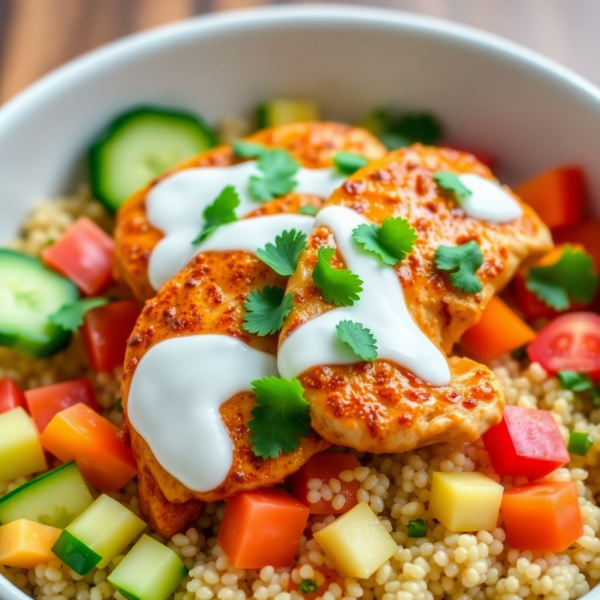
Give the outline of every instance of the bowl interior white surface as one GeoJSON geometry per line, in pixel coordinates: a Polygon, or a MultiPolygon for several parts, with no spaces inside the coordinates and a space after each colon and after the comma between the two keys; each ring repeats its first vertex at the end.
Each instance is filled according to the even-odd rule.
{"type": "MultiPolygon", "coordinates": [[[[449,140],[493,153],[500,158],[500,174],[509,184],[558,163],[580,164],[587,173],[589,187],[600,215],[600,92],[581,78],[528,50],[485,33],[441,21],[378,9],[311,5],[301,7],[279,7],[200,18],[124,39],[65,66],[28,89],[0,110],[0,243],[14,235],[23,217],[35,202],[73,189],[76,182],[85,180],[84,157],[91,139],[120,111],[139,104],[159,104],[196,111],[213,123],[223,116],[247,114],[260,101],[279,96],[315,99],[330,119],[354,122],[379,105],[409,110],[431,110],[444,122],[449,140]]],[[[0,599],[27,599],[0,576],[0,599]]]]}

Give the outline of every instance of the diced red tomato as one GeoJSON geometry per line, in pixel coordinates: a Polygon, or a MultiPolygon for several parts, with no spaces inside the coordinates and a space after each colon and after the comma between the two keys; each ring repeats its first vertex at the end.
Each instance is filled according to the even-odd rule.
{"type": "Polygon", "coordinates": [[[585,187],[583,173],[580,168],[571,166],[561,166],[544,172],[518,185],[515,189],[516,194],[534,209],[547,226],[552,229],[574,225],[582,221],[585,204],[584,191],[585,187]]]}
{"type": "Polygon", "coordinates": [[[577,312],[559,316],[539,331],[536,338],[528,347],[528,354],[530,359],[541,364],[549,373],[554,374],[562,370],[570,370],[589,374],[592,378],[597,379],[600,375],[600,316],[590,312],[577,312]]]}
{"type": "Polygon", "coordinates": [[[242,492],[228,499],[218,537],[218,542],[234,566],[243,569],[258,569],[270,565],[276,568],[290,566],[293,562],[309,516],[308,508],[279,487],[248,492],[242,492]]]}
{"type": "Polygon", "coordinates": [[[127,341],[134,327],[140,312],[138,301],[128,300],[108,304],[91,310],[85,314],[82,330],[82,335],[87,354],[93,369],[97,372],[109,371],[122,364],[125,356],[127,341]]]}
{"type": "Polygon", "coordinates": [[[532,479],[541,478],[567,463],[570,457],[560,432],[550,412],[542,410],[525,408],[518,406],[505,406],[503,421],[487,431],[482,438],[491,463],[496,473],[501,475],[522,476],[532,479]]]}
{"type": "Polygon", "coordinates": [[[74,223],[67,230],[57,241],[42,252],[42,259],[45,264],[59,272],[75,283],[84,295],[91,296],[100,294],[110,285],[113,280],[112,274],[113,264],[114,240],[94,223],[85,217],[81,217],[74,223]]]}
{"type": "Polygon", "coordinates": [[[40,437],[43,448],[64,462],[75,460],[84,478],[102,491],[111,492],[118,491],[136,475],[137,469],[132,450],[124,443],[122,432],[113,424],[86,405],[80,403],[58,413],[45,428],[40,437]]]}
{"type": "MultiPolygon", "coordinates": [[[[294,591],[298,592],[303,596],[304,600],[316,600],[316,598],[321,597],[328,588],[331,583],[338,583],[338,585],[342,583],[342,579],[336,571],[324,566],[312,567],[315,574],[313,580],[318,587],[314,592],[300,592],[300,588],[301,584],[294,582],[294,572],[290,581],[290,591],[294,591]]],[[[299,571],[299,568],[295,568],[294,571],[299,571]]]]}
{"type": "Polygon", "coordinates": [[[583,529],[576,483],[572,481],[541,481],[513,488],[504,494],[501,507],[508,544],[514,548],[526,551],[562,552],[583,535],[583,529]]]}
{"type": "Polygon", "coordinates": [[[0,379],[0,414],[6,412],[15,408],[20,407],[27,410],[27,404],[26,406],[25,396],[22,391],[14,381],[13,379],[7,377],[0,379]]]}
{"type": "Polygon", "coordinates": [[[444,143],[443,146],[448,148],[462,152],[468,153],[472,155],[480,162],[485,165],[490,169],[494,168],[496,161],[496,157],[490,153],[483,151],[470,149],[460,145],[444,143]]]}
{"type": "Polygon", "coordinates": [[[25,396],[28,409],[37,426],[39,432],[43,431],[47,425],[57,413],[78,403],[82,403],[99,413],[99,407],[96,401],[94,390],[88,377],[76,380],[32,389],[25,392],[25,396]]]}
{"type": "Polygon", "coordinates": [[[582,223],[569,227],[560,228],[552,232],[553,238],[556,244],[570,244],[573,246],[581,246],[594,260],[596,271],[600,272],[600,219],[594,218],[589,218],[582,223]]]}
{"type": "Polygon", "coordinates": [[[357,457],[351,454],[331,453],[324,452],[315,455],[298,471],[289,478],[292,494],[310,509],[310,514],[343,514],[358,504],[356,496],[359,486],[358,481],[346,482],[339,480],[339,476],[342,471],[348,470],[352,471],[359,466],[357,457]],[[341,509],[332,508],[332,500],[322,499],[315,503],[310,503],[307,498],[309,492],[308,483],[310,479],[320,479],[323,484],[328,484],[332,478],[340,481],[341,489],[339,493],[345,498],[345,503],[341,509]]]}

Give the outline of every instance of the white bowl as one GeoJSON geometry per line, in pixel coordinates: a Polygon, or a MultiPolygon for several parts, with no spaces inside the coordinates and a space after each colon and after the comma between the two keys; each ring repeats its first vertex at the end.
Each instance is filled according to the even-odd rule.
{"type": "MultiPolygon", "coordinates": [[[[449,138],[466,146],[492,152],[500,158],[500,176],[509,183],[561,162],[580,165],[586,170],[591,194],[597,200],[596,211],[600,215],[600,91],[577,75],[529,50],[486,33],[442,21],[379,9],[338,6],[305,6],[262,9],[204,17],[129,37],[83,57],[52,73],[5,105],[0,111],[0,244],[15,233],[22,218],[35,202],[69,190],[86,175],[81,167],[90,140],[112,117],[127,108],[141,103],[183,107],[199,113],[213,123],[222,116],[243,114],[265,99],[277,96],[304,97],[317,101],[328,118],[355,122],[376,106],[394,106],[409,110],[430,110],[444,121],[449,138]]],[[[0,575],[1,600],[28,600],[0,575]]],[[[600,598],[597,589],[586,598],[600,598]]]]}

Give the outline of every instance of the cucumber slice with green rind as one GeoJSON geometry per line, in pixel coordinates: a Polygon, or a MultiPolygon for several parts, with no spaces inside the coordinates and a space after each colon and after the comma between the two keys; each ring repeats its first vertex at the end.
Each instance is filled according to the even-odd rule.
{"type": "Polygon", "coordinates": [[[188,573],[188,569],[174,551],[147,535],[143,535],[131,550],[108,577],[108,581],[120,591],[128,600],[167,600],[183,579],[188,573]]]}
{"type": "Polygon", "coordinates": [[[50,322],[47,317],[67,304],[71,304],[79,298],[77,287],[69,280],[48,268],[39,260],[14,250],[0,249],[0,346],[10,347],[38,358],[50,356],[68,345],[71,334],[50,322]]]}
{"type": "Polygon", "coordinates": [[[317,121],[320,119],[320,110],[317,104],[313,102],[304,100],[275,99],[265,103],[257,108],[257,118],[259,129],[271,127],[276,127],[287,124],[304,122],[317,121]]]}
{"type": "Polygon", "coordinates": [[[101,562],[102,557],[96,553],[66,530],[64,530],[52,548],[52,552],[61,560],[67,564],[73,571],[82,576],[88,573],[101,562]]]}
{"type": "Polygon", "coordinates": [[[63,529],[67,526],[88,507],[92,504],[93,499],[88,487],[78,469],[76,463],[72,461],[39,476],[0,498],[0,524],[6,524],[22,518],[63,529]]]}
{"type": "Polygon", "coordinates": [[[115,212],[128,197],[167,170],[198,154],[207,150],[216,144],[216,139],[212,130],[198,117],[187,112],[151,107],[138,107],[123,114],[113,121],[92,145],[89,156],[91,183],[93,195],[105,204],[110,211],[115,212]]]}

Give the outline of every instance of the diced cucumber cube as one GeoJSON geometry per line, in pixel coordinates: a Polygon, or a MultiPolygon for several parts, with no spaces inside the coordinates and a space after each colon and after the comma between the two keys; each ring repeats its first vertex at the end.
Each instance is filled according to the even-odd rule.
{"type": "Polygon", "coordinates": [[[93,499],[88,487],[78,469],[76,463],[72,461],[45,473],[21,486],[0,499],[0,524],[6,524],[19,519],[25,519],[62,529],[67,526],[88,507],[92,504],[93,499]]]}
{"type": "Polygon", "coordinates": [[[93,567],[103,568],[116,556],[143,530],[147,524],[119,502],[105,495],[102,495],[65,529],[52,549],[56,556],[71,567],[78,575],[86,575],[93,567]]]}
{"type": "Polygon", "coordinates": [[[304,122],[317,121],[320,117],[320,111],[318,105],[314,102],[302,100],[274,99],[258,107],[257,112],[257,117],[259,128],[275,127],[287,124],[304,122]]]}
{"type": "Polygon", "coordinates": [[[108,581],[119,590],[121,594],[130,600],[165,600],[172,594],[184,577],[188,574],[188,570],[178,556],[169,548],[147,535],[143,535],[131,550],[108,577],[108,581]]]}

